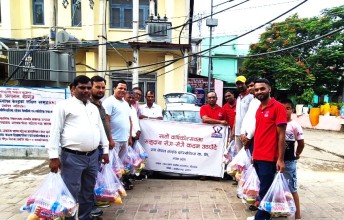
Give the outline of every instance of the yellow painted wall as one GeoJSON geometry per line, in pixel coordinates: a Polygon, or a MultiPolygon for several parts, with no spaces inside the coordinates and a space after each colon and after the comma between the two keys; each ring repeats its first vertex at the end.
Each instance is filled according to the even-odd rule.
{"type": "MultiPolygon", "coordinates": [[[[1,10],[10,10],[10,18],[2,17],[3,22],[0,25],[0,37],[24,39],[37,37],[50,36],[50,29],[52,25],[52,5],[55,0],[44,0],[44,25],[32,25],[32,0],[9,0],[9,8],[1,10]],[[4,19],[9,19],[10,28],[6,27],[5,23],[4,19]],[[2,31],[6,28],[9,31],[2,31]]],[[[66,31],[81,40],[98,40],[99,31],[100,29],[99,22],[99,0],[94,0],[94,9],[90,9],[88,1],[82,1],[82,27],[71,27],[71,0],[66,10],[62,5],[62,1],[58,0],[57,4],[58,8],[58,17],[57,26],[66,28],[66,31]]],[[[184,61],[180,60],[172,65],[157,71],[157,103],[164,106],[162,95],[169,92],[183,91],[184,71],[184,61]],[[165,71],[172,71],[165,74],[165,71]]],[[[158,12],[161,17],[167,16],[172,23],[173,28],[186,22],[186,17],[189,13],[188,0],[158,0],[158,12]]],[[[153,49],[141,48],[139,54],[139,65],[149,64],[176,58],[182,55],[177,48],[175,51],[160,49],[152,50],[153,49]]],[[[98,68],[98,47],[86,49],[79,49],[75,55],[75,63],[79,63],[86,64],[96,69],[98,68]]],[[[107,0],[107,35],[108,41],[116,41],[127,42],[122,39],[131,38],[133,34],[131,29],[121,29],[109,28],[109,3],[107,0]]],[[[108,69],[124,69],[126,65],[122,58],[112,49],[108,49],[107,54],[108,69]]],[[[132,60],[133,53],[132,49],[117,49],[119,52],[127,61],[132,60]]],[[[179,29],[172,30],[172,43],[178,44],[179,29]]],[[[75,70],[84,71],[89,71],[90,69],[81,65],[77,65],[75,70]]],[[[138,71],[149,71],[164,64],[141,69],[138,71]]],[[[182,36],[181,43],[185,44],[189,42],[182,36]]],[[[145,34],[145,30],[140,30],[139,35],[145,34]]],[[[145,37],[141,37],[140,41],[145,42],[145,37]]],[[[91,78],[94,74],[88,74],[91,78]]],[[[109,76],[106,81],[110,81],[109,76]]]]}

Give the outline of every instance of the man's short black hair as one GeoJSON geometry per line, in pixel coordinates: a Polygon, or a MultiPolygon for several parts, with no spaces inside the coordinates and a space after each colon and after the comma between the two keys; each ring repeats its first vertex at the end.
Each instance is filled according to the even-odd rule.
{"type": "Polygon", "coordinates": [[[253,76],[252,76],[248,78],[247,79],[245,83],[245,85],[249,85],[251,82],[255,82],[257,79],[257,77],[253,76]]]}
{"type": "Polygon", "coordinates": [[[116,88],[120,83],[123,84],[127,85],[127,83],[123,80],[118,80],[120,81],[116,81],[113,85],[113,88],[116,88]]]}
{"type": "Polygon", "coordinates": [[[74,88],[75,87],[80,83],[81,84],[88,84],[86,83],[90,82],[90,78],[84,75],[78,75],[80,76],[75,77],[72,84],[74,88]]]}
{"type": "Polygon", "coordinates": [[[270,82],[265,78],[259,78],[254,81],[255,85],[257,83],[264,83],[270,86],[271,86],[270,82]]]}
{"type": "Polygon", "coordinates": [[[93,86],[93,82],[103,82],[103,80],[106,85],[106,80],[102,77],[97,75],[95,76],[94,76],[90,79],[93,86]]]}
{"type": "Polygon", "coordinates": [[[293,104],[292,100],[288,99],[282,99],[280,102],[283,104],[290,104],[292,108],[294,108],[294,104],[293,104]]]}
{"type": "Polygon", "coordinates": [[[235,94],[233,90],[229,89],[228,89],[223,93],[226,94],[228,92],[234,95],[235,94]]]}

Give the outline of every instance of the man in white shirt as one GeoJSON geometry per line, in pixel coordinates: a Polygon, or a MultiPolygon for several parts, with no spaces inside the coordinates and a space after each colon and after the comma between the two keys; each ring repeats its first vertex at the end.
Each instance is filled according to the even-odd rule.
{"type": "Polygon", "coordinates": [[[131,134],[133,143],[139,139],[141,132],[141,131],[138,118],[136,109],[133,104],[136,102],[135,99],[135,95],[133,91],[128,91],[126,95],[125,94],[125,99],[129,105],[129,106],[131,110],[130,114],[131,116],[132,126],[132,130],[131,134]]]}
{"type": "Polygon", "coordinates": [[[236,79],[236,83],[237,89],[239,92],[239,96],[237,97],[236,108],[236,113],[234,127],[235,136],[235,140],[237,151],[238,152],[243,146],[240,135],[241,135],[241,127],[243,119],[244,118],[247,111],[250,103],[253,98],[253,95],[248,92],[247,89],[246,84],[245,86],[246,78],[243,76],[238,76],[236,79]]]}
{"type": "MultiPolygon", "coordinates": [[[[127,91],[127,83],[123,80],[115,82],[113,90],[114,91],[114,95],[107,98],[103,101],[103,106],[105,110],[106,114],[107,121],[110,123],[111,135],[115,143],[114,148],[118,154],[119,157],[121,158],[127,150],[128,145],[132,145],[132,139],[130,134],[132,126],[131,124],[130,109],[128,103],[124,99],[125,95],[127,91]]],[[[123,181],[127,190],[133,189],[133,184],[129,180],[129,179],[123,176],[123,181]]]]}
{"type": "Polygon", "coordinates": [[[146,99],[146,104],[140,106],[139,111],[139,119],[147,118],[148,119],[156,119],[161,120],[163,119],[162,112],[162,107],[154,103],[155,99],[155,93],[152,91],[148,90],[145,97],[146,99]]]}
{"type": "MultiPolygon", "coordinates": [[[[250,151],[252,154],[253,150],[253,138],[256,126],[256,113],[258,108],[261,103],[255,96],[254,99],[250,102],[249,106],[242,123],[241,130],[241,140],[245,148],[250,148],[250,151]]],[[[249,92],[253,95],[254,95],[254,81],[256,80],[255,76],[247,79],[246,83],[245,83],[247,87],[249,92]]]]}
{"type": "Polygon", "coordinates": [[[53,111],[49,142],[46,146],[50,160],[49,166],[52,172],[56,172],[61,168],[61,175],[68,189],[79,204],[78,219],[83,220],[87,220],[91,219],[91,213],[94,203],[94,188],[98,171],[98,146],[102,145],[103,154],[102,159],[105,164],[109,162],[108,154],[109,150],[109,143],[97,107],[89,101],[92,88],[90,78],[81,74],[75,78],[73,82],[73,97],[57,103],[53,111]],[[59,149],[61,146],[61,155],[59,160],[59,149]]]}

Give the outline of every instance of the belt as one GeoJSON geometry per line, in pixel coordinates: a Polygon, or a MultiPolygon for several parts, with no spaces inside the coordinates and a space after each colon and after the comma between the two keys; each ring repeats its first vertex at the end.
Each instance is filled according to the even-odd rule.
{"type": "Polygon", "coordinates": [[[92,151],[85,152],[73,150],[68,148],[62,148],[63,151],[77,155],[81,155],[90,156],[98,149],[96,149],[92,151]]]}

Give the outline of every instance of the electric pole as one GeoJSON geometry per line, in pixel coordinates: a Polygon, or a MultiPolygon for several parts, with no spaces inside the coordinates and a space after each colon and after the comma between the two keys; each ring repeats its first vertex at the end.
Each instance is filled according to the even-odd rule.
{"type": "Polygon", "coordinates": [[[212,72],[213,68],[212,63],[212,48],[211,50],[212,44],[212,35],[213,27],[216,27],[218,25],[218,21],[217,19],[213,19],[213,0],[211,0],[211,15],[210,19],[206,19],[206,24],[209,28],[210,26],[209,46],[209,56],[208,73],[208,87],[207,92],[210,92],[211,81],[212,77],[212,72]]]}

